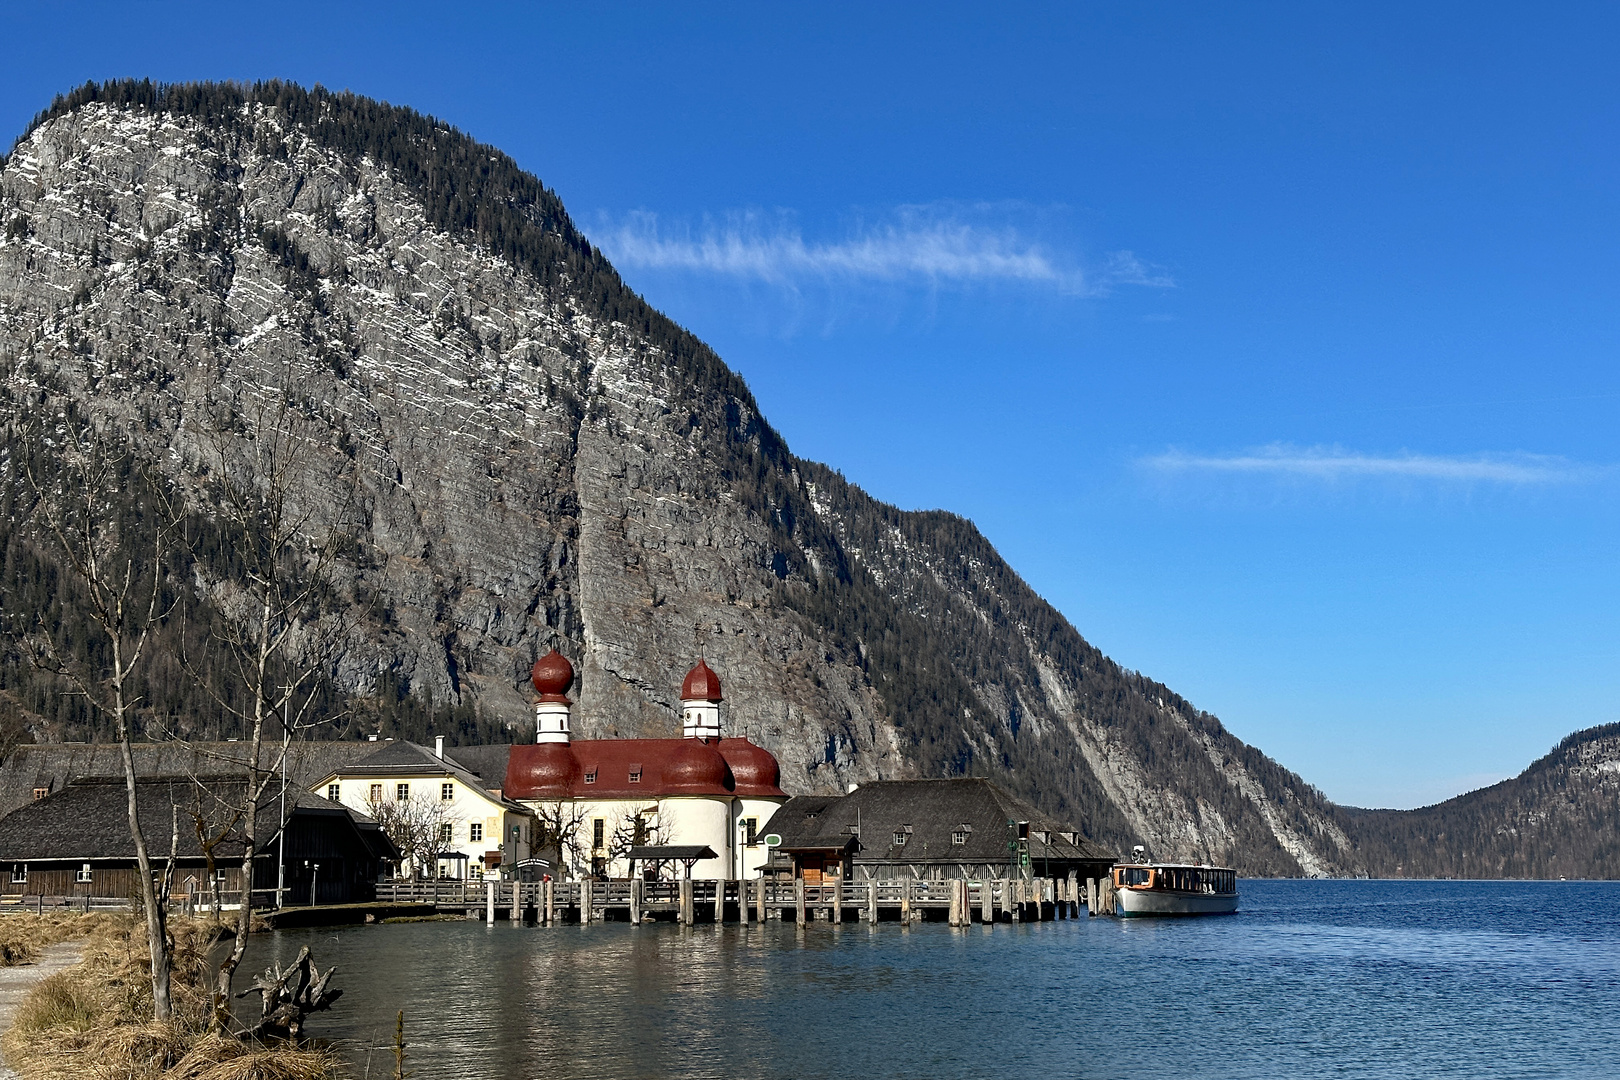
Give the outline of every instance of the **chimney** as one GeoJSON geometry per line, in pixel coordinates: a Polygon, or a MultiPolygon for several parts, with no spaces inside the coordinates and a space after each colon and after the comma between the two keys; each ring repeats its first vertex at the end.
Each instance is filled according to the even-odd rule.
{"type": "Polygon", "coordinates": [[[435,754],[437,758],[442,759],[444,755],[443,753],[444,747],[444,736],[440,735],[435,737],[435,754]]]}

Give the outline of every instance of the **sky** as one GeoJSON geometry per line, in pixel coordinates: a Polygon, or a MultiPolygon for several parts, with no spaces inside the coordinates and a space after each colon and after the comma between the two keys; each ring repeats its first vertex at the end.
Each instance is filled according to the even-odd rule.
{"type": "Polygon", "coordinates": [[[0,130],[15,136],[54,95],[88,79],[293,79],[412,105],[504,150],[549,185],[635,289],[706,340],[740,373],[796,454],[828,463],[876,496],[905,508],[944,508],[971,518],[1039,594],[1114,660],[1163,682],[1341,803],[1421,806],[1515,774],[1571,731],[1620,719],[1620,364],[1620,221],[1620,10],[1609,5],[1379,4],[748,5],[201,5],[9,3],[0,12],[0,130]]]}

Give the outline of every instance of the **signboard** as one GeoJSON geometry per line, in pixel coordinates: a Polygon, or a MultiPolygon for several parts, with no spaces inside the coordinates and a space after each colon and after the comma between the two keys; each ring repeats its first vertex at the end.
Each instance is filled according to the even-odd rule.
{"type": "Polygon", "coordinates": [[[766,846],[770,848],[780,847],[782,843],[782,837],[778,834],[772,833],[764,836],[763,841],[766,846]]]}

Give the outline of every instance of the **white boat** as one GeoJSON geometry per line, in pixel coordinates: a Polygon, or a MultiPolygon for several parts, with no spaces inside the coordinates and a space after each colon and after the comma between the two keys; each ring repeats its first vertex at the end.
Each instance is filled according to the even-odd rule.
{"type": "Polygon", "coordinates": [[[1233,868],[1185,864],[1147,863],[1119,864],[1113,870],[1117,914],[1123,917],[1187,915],[1232,913],[1238,909],[1236,872],[1233,868]]]}

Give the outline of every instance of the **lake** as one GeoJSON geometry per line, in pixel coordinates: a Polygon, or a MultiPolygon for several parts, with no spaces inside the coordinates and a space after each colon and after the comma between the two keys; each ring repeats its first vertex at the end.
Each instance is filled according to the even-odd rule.
{"type": "Polygon", "coordinates": [[[461,1078],[858,1077],[1620,1077],[1620,883],[1245,881],[1237,915],[1179,920],[1087,919],[952,929],[943,924],[794,924],[521,926],[448,921],[257,935],[243,972],[293,958],[306,943],[346,993],[331,1013],[312,1017],[311,1034],[344,1041],[359,1076],[391,1075],[394,1015],[406,1011],[407,1065],[420,1080],[461,1078]]]}

